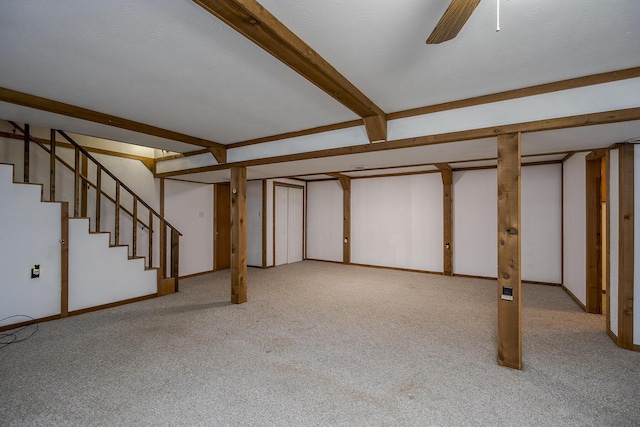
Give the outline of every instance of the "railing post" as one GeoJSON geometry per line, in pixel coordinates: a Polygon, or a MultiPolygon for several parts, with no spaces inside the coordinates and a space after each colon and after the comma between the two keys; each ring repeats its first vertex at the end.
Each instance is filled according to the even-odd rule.
{"type": "Polygon", "coordinates": [[[74,217],[79,217],[80,211],[80,204],[79,202],[80,196],[80,152],[78,148],[79,147],[75,147],[74,168],[74,217]]]}
{"type": "Polygon", "coordinates": [[[166,266],[167,262],[166,255],[167,255],[166,232],[167,225],[162,219],[160,222],[160,245],[159,243],[160,251],[160,269],[162,278],[167,278],[167,270],[166,266]]]}
{"type": "Polygon", "coordinates": [[[24,154],[23,161],[24,165],[23,174],[23,183],[29,183],[30,171],[29,172],[30,158],[30,125],[25,123],[24,134],[24,154]]]}
{"type": "Polygon", "coordinates": [[[55,201],[55,180],[56,172],[55,174],[56,164],[56,145],[55,141],[56,137],[56,133],[54,129],[50,129],[50,167],[49,200],[51,202],[55,201]]]}
{"type": "Polygon", "coordinates": [[[120,182],[116,180],[116,193],[115,216],[115,228],[114,232],[115,240],[115,246],[119,246],[120,238],[119,240],[120,230],[120,182]]]}
{"type": "Polygon", "coordinates": [[[171,227],[171,261],[172,265],[171,270],[172,276],[175,281],[175,292],[179,292],[179,232],[175,229],[171,227]]]}
{"type": "Polygon", "coordinates": [[[149,247],[148,256],[148,268],[153,268],[153,228],[154,230],[153,223],[153,212],[150,208],[149,210],[149,214],[148,233],[148,243],[149,247]]]}
{"type": "Polygon", "coordinates": [[[88,160],[86,156],[82,156],[81,167],[81,217],[87,217],[88,215],[88,169],[88,160]]]}
{"type": "Polygon", "coordinates": [[[101,227],[101,210],[102,188],[101,190],[102,184],[102,168],[97,164],[96,177],[96,200],[95,231],[100,233],[101,227]]]}
{"type": "Polygon", "coordinates": [[[133,196],[133,205],[132,222],[133,226],[132,233],[132,256],[135,258],[137,255],[137,233],[138,211],[138,198],[135,196],[133,196]]]}

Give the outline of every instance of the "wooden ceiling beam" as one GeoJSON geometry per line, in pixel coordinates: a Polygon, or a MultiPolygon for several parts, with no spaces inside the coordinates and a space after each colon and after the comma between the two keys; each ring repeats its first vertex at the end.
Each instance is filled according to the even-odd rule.
{"type": "Polygon", "coordinates": [[[373,141],[386,140],[386,113],[372,101],[307,44],[290,30],[255,0],[193,0],[196,3],[311,82],[365,120],[368,133],[371,127],[371,134],[377,139],[369,139],[373,141]],[[384,128],[384,138],[381,137],[384,128]]]}
{"type": "Polygon", "coordinates": [[[159,178],[228,169],[232,166],[254,166],[337,156],[389,150],[472,140],[494,137],[499,135],[518,132],[527,133],[576,127],[640,120],[640,107],[585,114],[491,127],[432,135],[389,141],[378,144],[360,145],[283,155],[267,158],[252,159],[225,165],[219,165],[180,170],[157,174],[159,178]]]}
{"type": "Polygon", "coordinates": [[[166,139],[203,147],[212,148],[219,151],[226,150],[225,146],[219,143],[183,134],[130,120],[49,99],[13,90],[0,87],[0,101],[23,106],[88,121],[166,139]]]}

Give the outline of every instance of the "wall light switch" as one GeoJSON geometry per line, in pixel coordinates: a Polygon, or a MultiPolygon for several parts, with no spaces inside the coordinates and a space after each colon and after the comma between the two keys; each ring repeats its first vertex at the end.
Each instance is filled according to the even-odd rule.
{"type": "Polygon", "coordinates": [[[31,278],[39,278],[40,274],[40,265],[34,265],[34,266],[31,270],[31,278]]]}

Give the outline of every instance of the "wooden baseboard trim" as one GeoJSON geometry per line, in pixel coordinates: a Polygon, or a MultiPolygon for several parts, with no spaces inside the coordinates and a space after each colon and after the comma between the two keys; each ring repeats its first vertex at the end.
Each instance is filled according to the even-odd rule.
{"type": "Polygon", "coordinates": [[[339,265],[345,264],[341,261],[326,260],[310,258],[306,258],[305,261],[325,262],[328,263],[341,264],[339,265]]]}
{"type": "Polygon", "coordinates": [[[198,273],[191,274],[189,275],[179,276],[179,279],[186,279],[200,276],[208,274],[215,272],[215,270],[211,270],[198,273]]]}
{"type": "MultiPolygon", "coordinates": [[[[547,282],[527,280],[521,280],[521,283],[547,286],[556,287],[561,287],[562,285],[558,283],[547,282]]],[[[477,279],[490,280],[497,280],[497,277],[480,276],[461,274],[453,274],[454,277],[473,278],[477,279]]]]}
{"type": "MultiPolygon", "coordinates": [[[[352,263],[348,265],[360,267],[389,270],[409,272],[422,273],[438,275],[444,275],[444,272],[438,272],[425,270],[411,269],[394,267],[363,264],[356,263],[352,263]]],[[[330,262],[329,260],[325,262],[330,262]]]]}
{"type": "Polygon", "coordinates": [[[587,310],[585,304],[584,304],[567,288],[563,285],[561,287],[586,313],[587,310]]]}
{"type": "Polygon", "coordinates": [[[8,325],[0,326],[0,332],[4,332],[33,324],[47,322],[53,320],[57,320],[61,318],[60,314],[56,315],[40,318],[35,319],[8,325]]]}
{"type": "Polygon", "coordinates": [[[640,345],[634,344],[634,351],[639,352],[640,352],[640,345]]]}
{"type": "Polygon", "coordinates": [[[73,311],[69,312],[69,315],[78,315],[110,308],[151,299],[158,297],[157,293],[148,295],[124,300],[106,304],[87,308],[73,311]]]}
{"type": "Polygon", "coordinates": [[[618,344],[618,337],[609,329],[607,329],[606,332],[607,334],[612,340],[617,346],[618,344]]]}

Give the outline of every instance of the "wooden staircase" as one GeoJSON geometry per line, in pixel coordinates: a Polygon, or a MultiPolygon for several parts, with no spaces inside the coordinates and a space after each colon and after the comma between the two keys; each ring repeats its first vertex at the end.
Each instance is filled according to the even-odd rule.
{"type": "MultiPolygon", "coordinates": [[[[97,282],[94,278],[100,269],[105,276],[117,271],[129,271],[130,267],[121,264],[117,267],[105,265],[104,259],[114,257],[104,252],[93,254],[93,262],[86,258],[88,247],[101,246],[116,254],[128,264],[135,265],[140,274],[138,278],[153,276],[154,288],[144,295],[162,296],[179,290],[178,269],[180,232],[102,164],[63,131],[51,130],[49,141],[31,137],[29,124],[22,126],[10,121],[15,133],[20,132],[24,143],[23,168],[23,183],[15,182],[12,169],[12,182],[19,184],[31,184],[31,149],[37,147],[47,154],[49,166],[48,182],[40,182],[40,201],[45,202],[53,201],[61,204],[62,281],[61,285],[62,291],[60,317],[120,304],[140,299],[133,290],[127,298],[120,298],[128,292],[120,275],[117,283],[99,284],[107,289],[98,289],[94,292],[78,292],[76,287],[97,282]],[[55,141],[57,136],[64,138],[65,154],[68,159],[70,146],[75,160],[70,162],[60,155],[60,143],[55,141]],[[69,259],[75,262],[83,258],[87,268],[75,265],[69,271],[69,259]],[[70,242],[70,237],[83,244],[70,245],[65,255],[65,243],[70,242]],[[66,195],[57,194],[57,187],[67,187],[66,195]],[[106,295],[102,298],[90,297],[92,295],[106,295]],[[49,196],[45,198],[45,186],[49,196]],[[71,181],[60,185],[63,180],[71,181]]],[[[131,270],[130,274],[134,277],[138,274],[131,270]]]]}

